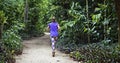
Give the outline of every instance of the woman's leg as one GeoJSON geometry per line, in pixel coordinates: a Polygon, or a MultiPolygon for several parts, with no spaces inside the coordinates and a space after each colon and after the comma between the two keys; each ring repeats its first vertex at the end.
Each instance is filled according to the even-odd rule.
{"type": "Polygon", "coordinates": [[[55,41],[54,37],[50,37],[51,41],[52,53],[53,58],[55,55],[55,41]]]}
{"type": "Polygon", "coordinates": [[[54,45],[53,43],[54,46],[54,50],[56,47],[57,37],[54,37],[54,45]]]}
{"type": "Polygon", "coordinates": [[[55,44],[57,40],[57,37],[51,37],[52,49],[52,54],[53,58],[55,55],[55,44]]]}
{"type": "Polygon", "coordinates": [[[54,43],[55,41],[53,37],[50,37],[51,41],[52,52],[53,50],[54,52],[55,46],[54,48],[54,43]]]}
{"type": "Polygon", "coordinates": [[[57,41],[58,37],[54,37],[54,40],[57,41]]]}

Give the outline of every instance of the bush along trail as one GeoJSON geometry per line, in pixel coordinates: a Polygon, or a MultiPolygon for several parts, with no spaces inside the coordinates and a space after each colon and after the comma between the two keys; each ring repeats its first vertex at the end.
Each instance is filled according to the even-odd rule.
{"type": "Polygon", "coordinates": [[[37,38],[33,39],[24,41],[23,44],[24,45],[23,54],[16,57],[16,63],[79,63],[77,61],[73,61],[69,56],[68,54],[65,54],[58,51],[56,51],[56,56],[54,57],[52,57],[52,50],[50,44],[49,36],[47,35],[44,36],[39,38],[37,38]]]}

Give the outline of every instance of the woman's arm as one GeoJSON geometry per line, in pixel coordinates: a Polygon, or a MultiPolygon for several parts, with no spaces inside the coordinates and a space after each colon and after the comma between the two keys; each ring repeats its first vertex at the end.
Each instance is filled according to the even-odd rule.
{"type": "Polygon", "coordinates": [[[47,32],[51,31],[50,30],[49,24],[46,29],[47,32]]]}
{"type": "Polygon", "coordinates": [[[58,23],[58,30],[60,30],[60,27],[58,23]]]}

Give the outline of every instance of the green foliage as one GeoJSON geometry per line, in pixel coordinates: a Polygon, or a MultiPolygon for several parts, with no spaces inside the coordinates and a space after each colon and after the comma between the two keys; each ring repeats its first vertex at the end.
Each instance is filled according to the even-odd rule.
{"type": "Polygon", "coordinates": [[[22,49],[23,49],[21,41],[21,38],[18,33],[19,31],[19,30],[23,29],[24,26],[25,25],[16,21],[15,20],[13,26],[9,29],[5,31],[4,30],[2,43],[0,42],[1,47],[0,45],[0,52],[1,50],[0,55],[0,61],[1,63],[5,63],[6,62],[11,63],[15,62],[15,57],[14,59],[15,53],[17,55],[22,53],[22,49]]]}
{"type": "Polygon", "coordinates": [[[22,4],[24,4],[23,0],[2,0],[4,1],[0,0],[3,2],[0,3],[0,7],[1,9],[5,14],[6,17],[7,15],[7,21],[5,22],[8,22],[4,25],[7,25],[3,28],[5,29],[9,29],[9,26],[10,28],[13,23],[12,21],[21,21],[22,23],[23,19],[22,21],[23,17],[24,5],[22,4]]]}
{"type": "Polygon", "coordinates": [[[22,53],[22,49],[21,38],[19,34],[19,32],[22,28],[23,30],[24,24],[22,23],[23,19],[22,21],[23,18],[24,2],[23,0],[0,0],[1,4],[0,2],[0,11],[1,9],[0,14],[0,26],[1,24],[3,25],[4,23],[2,37],[2,42],[0,42],[0,52],[1,50],[0,55],[0,63],[7,63],[5,62],[10,63],[14,63],[15,61],[15,57],[14,59],[15,54],[19,54],[22,53]]]}
{"type": "MultiPolygon", "coordinates": [[[[4,57],[6,55],[4,54],[6,51],[4,47],[4,44],[2,42],[2,36],[0,39],[0,63],[4,63],[5,59],[4,57]]],[[[4,12],[2,11],[0,11],[0,34],[2,34],[3,32],[2,33],[3,29],[2,31],[4,23],[6,22],[6,18],[4,12]]],[[[2,35],[0,35],[0,36],[1,36],[2,35]]]]}
{"type": "Polygon", "coordinates": [[[71,58],[72,58],[77,61],[84,61],[84,55],[82,55],[79,51],[76,51],[72,52],[69,54],[71,58]]]}
{"type": "Polygon", "coordinates": [[[18,36],[18,31],[24,27],[25,26],[21,23],[19,23],[15,21],[14,25],[12,26],[10,30],[5,31],[3,34],[3,39],[1,43],[0,41],[0,61],[1,63],[5,63],[6,62],[11,63],[15,62],[15,57],[14,59],[15,53],[17,55],[22,53],[22,48],[23,50],[22,46],[21,39],[19,35],[18,36]]]}
{"type": "Polygon", "coordinates": [[[67,1],[66,3],[66,0],[62,1],[57,0],[52,4],[59,8],[54,9],[54,11],[56,14],[56,16],[60,16],[59,17],[61,27],[60,34],[57,44],[58,49],[66,53],[66,51],[70,53],[71,51],[75,51],[70,54],[74,59],[76,59],[80,61],[84,61],[88,63],[107,63],[114,62],[119,63],[119,59],[120,59],[119,55],[119,51],[115,49],[117,47],[109,46],[107,45],[112,44],[118,40],[117,35],[118,34],[117,31],[118,25],[116,25],[117,23],[117,21],[115,13],[115,7],[113,1],[114,0],[107,0],[103,1],[99,0],[100,1],[96,0],[88,1],[88,4],[89,8],[87,10],[86,6],[86,0],[80,0],[79,2],[75,1],[67,1]],[[84,44],[88,44],[89,40],[88,38],[90,38],[90,43],[94,43],[92,44],[83,46],[82,48],[81,46],[84,44]],[[90,11],[88,13],[88,17],[87,19],[87,14],[86,10],[90,11]],[[95,43],[101,43],[99,44],[94,44],[95,43]],[[64,11],[64,14],[63,12],[59,12],[62,11],[64,11]],[[67,3],[67,6],[63,6],[66,5],[67,3]],[[79,47],[81,47],[80,50],[79,47]],[[58,11],[59,9],[60,11],[58,11]],[[101,44],[102,43],[104,44],[101,44]]]}
{"type": "Polygon", "coordinates": [[[7,51],[4,50],[4,46],[3,43],[0,42],[0,63],[4,63],[5,59],[4,56],[5,58],[5,54],[3,54],[7,51]]]}
{"type": "Polygon", "coordinates": [[[14,25],[8,30],[5,31],[3,35],[3,39],[4,45],[9,49],[7,50],[14,51],[14,53],[19,54],[19,52],[22,52],[22,49],[21,38],[18,33],[19,31],[19,30],[23,29],[24,25],[23,24],[16,21],[15,21],[14,25]]]}
{"type": "Polygon", "coordinates": [[[4,25],[2,24],[6,23],[7,17],[6,19],[5,15],[3,11],[0,11],[0,25],[4,25]]]}
{"type": "MultiPolygon", "coordinates": [[[[82,2],[85,3],[85,1],[75,2],[77,1],[68,2],[70,7],[68,8],[67,9],[67,14],[64,14],[68,16],[66,17],[67,16],[63,16],[68,19],[65,20],[63,20],[60,23],[61,27],[60,38],[59,36],[58,44],[57,44],[59,49],[70,48],[71,50],[71,48],[75,48],[80,44],[87,44],[89,41],[89,37],[90,39],[90,43],[94,43],[104,41],[108,41],[112,43],[113,42],[118,42],[116,41],[117,37],[116,37],[118,33],[116,33],[117,31],[117,26],[119,25],[114,25],[118,23],[117,22],[115,15],[115,11],[114,4],[112,1],[109,1],[107,0],[103,2],[94,0],[95,1],[89,1],[89,5],[88,3],[89,9],[86,9],[86,5],[81,4],[82,2]],[[89,12],[88,15],[89,17],[87,18],[86,14],[86,10],[90,11],[89,12]],[[91,3],[93,3],[94,2],[93,6],[91,3]],[[70,18],[67,17],[69,16],[70,18]],[[70,45],[73,44],[75,45],[70,45]],[[114,30],[113,28],[114,26],[114,30]],[[112,9],[114,10],[111,10],[112,9]]],[[[66,4],[64,3],[60,5],[57,6],[63,7],[62,5],[66,4]]],[[[63,2],[62,0],[61,2],[63,2]]],[[[72,49],[74,50],[76,49],[72,49]]],[[[63,9],[64,11],[64,8],[63,9]]]]}
{"type": "Polygon", "coordinates": [[[49,6],[49,1],[47,0],[41,1],[43,0],[28,0],[28,18],[25,24],[26,26],[24,30],[22,32],[24,33],[21,33],[21,34],[24,40],[26,37],[26,39],[32,37],[40,36],[44,34],[43,33],[45,29],[44,30],[45,26],[46,22],[47,24],[46,20],[47,22],[46,18],[48,18],[46,16],[48,12],[49,6]]]}
{"type": "Polygon", "coordinates": [[[103,43],[99,43],[95,44],[94,42],[94,44],[84,45],[78,49],[80,50],[78,51],[74,51],[74,52],[70,54],[72,58],[73,58],[80,61],[84,61],[86,63],[119,63],[120,62],[119,59],[120,59],[119,55],[120,53],[119,46],[114,46],[117,44],[111,45],[105,45],[104,42],[103,43]],[[81,58],[81,60],[78,59],[81,58]]]}
{"type": "Polygon", "coordinates": [[[43,0],[45,1],[40,1],[38,5],[40,10],[39,13],[39,18],[37,24],[36,22],[36,27],[39,32],[43,33],[45,30],[47,24],[51,15],[50,10],[51,6],[51,2],[53,1],[49,0],[43,0]]]}

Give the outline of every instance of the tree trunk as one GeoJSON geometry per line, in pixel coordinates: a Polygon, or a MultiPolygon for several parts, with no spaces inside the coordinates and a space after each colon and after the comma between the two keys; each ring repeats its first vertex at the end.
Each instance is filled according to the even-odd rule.
{"type": "Polygon", "coordinates": [[[24,16],[24,22],[26,23],[28,19],[28,0],[25,1],[25,5],[24,16]]]}
{"type": "Polygon", "coordinates": [[[3,25],[0,25],[0,43],[2,40],[2,35],[3,29],[3,25]]]}
{"type": "MultiPolygon", "coordinates": [[[[88,22],[88,29],[90,29],[89,25],[89,10],[88,6],[89,8],[88,1],[89,0],[86,0],[86,18],[88,19],[86,19],[88,22]]],[[[90,43],[90,30],[88,32],[88,43],[90,43]]]]}
{"type": "Polygon", "coordinates": [[[118,41],[120,45],[120,0],[115,0],[116,10],[118,18],[118,41]]]}

